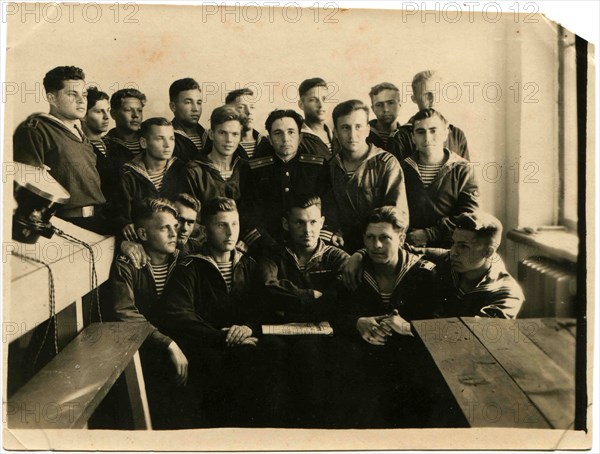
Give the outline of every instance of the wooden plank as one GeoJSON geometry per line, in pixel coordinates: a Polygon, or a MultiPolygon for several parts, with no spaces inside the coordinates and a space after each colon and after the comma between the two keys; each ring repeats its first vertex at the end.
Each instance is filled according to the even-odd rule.
{"type": "Polygon", "coordinates": [[[414,326],[447,383],[462,411],[472,427],[496,427],[551,428],[543,416],[532,404],[525,394],[472,333],[458,318],[446,319],[412,321],[414,326]]]}
{"type": "Polygon", "coordinates": [[[524,319],[516,320],[521,334],[525,335],[558,365],[574,379],[575,375],[575,339],[568,329],[558,323],[553,317],[549,319],[524,319]]]}
{"type": "Polygon", "coordinates": [[[568,374],[526,336],[522,335],[516,320],[510,320],[483,318],[462,318],[465,323],[499,363],[513,379],[555,429],[570,429],[574,421],[575,411],[575,384],[573,376],[568,374]]]}
{"type": "Polygon", "coordinates": [[[134,428],[138,430],[152,430],[152,426],[144,380],[139,352],[136,352],[132,360],[124,370],[124,374],[129,402],[134,428]]]}
{"type": "Polygon", "coordinates": [[[86,328],[51,361],[26,384],[16,392],[6,404],[9,428],[38,429],[83,428],[91,415],[129,363],[151,330],[147,322],[138,323],[128,322],[111,322],[109,323],[94,323],[86,328]]]}

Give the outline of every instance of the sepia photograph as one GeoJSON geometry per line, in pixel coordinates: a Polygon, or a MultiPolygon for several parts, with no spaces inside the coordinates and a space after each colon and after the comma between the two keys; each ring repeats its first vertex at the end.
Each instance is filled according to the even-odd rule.
{"type": "MultiPolygon", "coordinates": [[[[594,400],[597,270],[597,36],[580,32],[574,22],[543,10],[544,2],[353,2],[287,0],[268,2],[0,2],[2,27],[2,331],[3,451],[107,451],[590,450],[598,417],[594,400]]],[[[598,4],[571,2],[579,13],[597,18],[598,4]]]]}

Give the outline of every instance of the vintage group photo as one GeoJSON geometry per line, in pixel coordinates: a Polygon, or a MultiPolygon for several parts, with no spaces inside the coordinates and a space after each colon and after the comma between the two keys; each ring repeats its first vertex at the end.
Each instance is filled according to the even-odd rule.
{"type": "Polygon", "coordinates": [[[211,3],[166,5],[129,3],[3,3],[7,42],[3,90],[3,443],[5,449],[148,450],[430,449],[473,448],[567,449],[591,446],[591,353],[594,328],[594,206],[596,45],[537,11],[535,3],[517,2],[506,12],[491,1],[475,11],[448,2],[425,8],[356,9],[330,3],[211,3]]]}

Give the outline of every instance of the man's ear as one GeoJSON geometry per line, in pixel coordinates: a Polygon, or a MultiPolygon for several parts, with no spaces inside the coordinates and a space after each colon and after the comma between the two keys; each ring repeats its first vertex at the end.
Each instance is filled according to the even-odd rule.
{"type": "Polygon", "coordinates": [[[416,98],[414,94],[411,94],[411,101],[416,104],[417,104],[416,98]]]}
{"type": "Polygon", "coordinates": [[[147,146],[147,143],[146,138],[145,138],[142,136],[141,135],[139,139],[140,145],[140,147],[145,150],[146,150],[147,146]]]}
{"type": "Polygon", "coordinates": [[[139,227],[135,229],[139,239],[143,241],[146,241],[147,239],[146,229],[143,227],[139,227]]]}
{"type": "Polygon", "coordinates": [[[113,110],[112,107],[109,111],[111,118],[116,121],[115,114],[115,110],[113,110]]]}
{"type": "Polygon", "coordinates": [[[303,111],[304,111],[303,102],[301,98],[298,101],[298,107],[303,111]]]}
{"type": "Polygon", "coordinates": [[[54,107],[56,104],[57,97],[56,93],[52,92],[47,92],[46,95],[47,100],[50,105],[54,107]]]}
{"type": "Polygon", "coordinates": [[[319,228],[322,229],[324,225],[325,219],[325,217],[323,216],[321,216],[320,224],[319,228]]]}
{"type": "Polygon", "coordinates": [[[171,101],[170,103],[169,101],[169,107],[173,114],[174,112],[175,114],[175,103],[171,101]]]}
{"type": "Polygon", "coordinates": [[[268,140],[270,145],[273,146],[273,144],[270,133],[267,134],[267,138],[268,140]]]}
{"type": "Polygon", "coordinates": [[[338,134],[337,133],[337,129],[334,124],[334,126],[332,131],[334,138],[335,138],[339,140],[338,134]]]}
{"type": "Polygon", "coordinates": [[[209,127],[208,132],[208,136],[211,141],[214,141],[214,133],[211,127],[210,129],[209,127]]]}
{"type": "Polygon", "coordinates": [[[282,217],[281,220],[282,225],[283,229],[287,232],[289,232],[289,223],[286,217],[282,217]]]}
{"type": "Polygon", "coordinates": [[[403,245],[405,243],[406,237],[406,233],[404,232],[399,234],[400,245],[403,245]]]}
{"type": "Polygon", "coordinates": [[[485,256],[487,259],[491,258],[494,254],[496,250],[495,249],[492,245],[490,245],[486,247],[486,251],[485,256]]]}

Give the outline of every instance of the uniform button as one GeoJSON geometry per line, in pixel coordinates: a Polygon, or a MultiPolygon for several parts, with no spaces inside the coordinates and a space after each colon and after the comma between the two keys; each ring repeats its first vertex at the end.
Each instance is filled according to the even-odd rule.
{"type": "Polygon", "coordinates": [[[287,176],[289,176],[289,172],[286,171],[285,174],[287,176]]]}
{"type": "Polygon", "coordinates": [[[290,190],[287,186],[285,189],[284,187],[284,192],[286,192],[286,193],[290,191],[290,190]]]}

